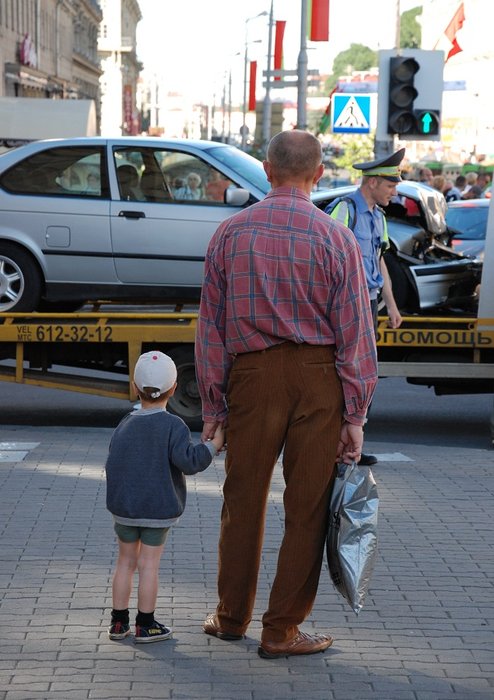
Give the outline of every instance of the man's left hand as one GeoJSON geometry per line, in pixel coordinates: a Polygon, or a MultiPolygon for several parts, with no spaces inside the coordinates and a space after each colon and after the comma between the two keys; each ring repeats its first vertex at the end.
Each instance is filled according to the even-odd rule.
{"type": "Polygon", "coordinates": [[[388,321],[387,323],[389,327],[394,329],[399,328],[402,322],[402,316],[397,308],[392,310],[388,310],[388,321]]]}

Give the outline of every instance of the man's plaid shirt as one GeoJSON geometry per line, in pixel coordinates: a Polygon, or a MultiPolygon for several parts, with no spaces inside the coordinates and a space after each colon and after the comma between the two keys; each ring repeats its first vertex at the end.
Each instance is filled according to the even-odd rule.
{"type": "Polygon", "coordinates": [[[310,344],[335,346],[335,364],[344,392],[344,418],[362,426],[377,380],[377,356],[372,316],[360,249],[351,231],[317,208],[303,190],[281,186],[269,193],[264,200],[249,207],[228,219],[219,226],[208,247],[196,338],[196,368],[205,421],[223,420],[227,414],[225,399],[229,371],[235,354],[262,350],[285,341],[310,344]]]}

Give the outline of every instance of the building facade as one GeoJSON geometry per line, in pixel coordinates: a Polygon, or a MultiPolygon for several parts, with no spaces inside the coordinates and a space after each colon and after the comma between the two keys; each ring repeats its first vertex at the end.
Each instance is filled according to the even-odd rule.
{"type": "Polygon", "coordinates": [[[136,30],[138,22],[143,18],[137,0],[100,0],[103,16],[98,43],[98,49],[103,73],[101,79],[101,135],[108,136],[137,134],[141,132],[140,115],[136,106],[136,94],[141,65],[137,58],[136,43],[136,30]]]}
{"type": "Polygon", "coordinates": [[[17,0],[0,2],[0,96],[61,99],[92,99],[99,106],[99,79],[101,74],[97,49],[98,29],[103,16],[97,0],[17,0]]]}

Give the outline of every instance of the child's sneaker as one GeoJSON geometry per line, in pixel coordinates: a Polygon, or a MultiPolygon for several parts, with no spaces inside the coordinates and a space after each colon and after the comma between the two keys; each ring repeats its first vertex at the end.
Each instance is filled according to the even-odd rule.
{"type": "Polygon", "coordinates": [[[129,623],[124,623],[120,621],[112,623],[108,630],[108,635],[111,640],[119,640],[127,637],[131,632],[129,623]]]}
{"type": "Polygon", "coordinates": [[[135,643],[149,643],[169,639],[172,635],[172,629],[156,621],[154,621],[152,625],[146,626],[136,625],[135,630],[135,643]]]}

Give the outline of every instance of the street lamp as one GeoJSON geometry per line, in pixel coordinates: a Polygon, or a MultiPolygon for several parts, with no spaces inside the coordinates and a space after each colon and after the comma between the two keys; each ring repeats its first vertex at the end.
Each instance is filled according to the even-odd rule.
{"type": "MultiPolygon", "coordinates": [[[[231,143],[231,132],[232,110],[232,71],[231,60],[230,63],[228,77],[228,130],[227,143],[231,143]]],[[[241,52],[238,52],[233,55],[233,59],[234,58],[241,55],[241,52]]]]}
{"type": "Polygon", "coordinates": [[[223,114],[222,119],[222,140],[231,143],[232,102],[232,60],[237,57],[242,55],[243,52],[239,51],[230,56],[229,61],[229,66],[228,71],[225,71],[224,76],[222,110],[223,114]]]}
{"type": "Polygon", "coordinates": [[[242,137],[241,146],[242,150],[246,151],[246,138],[247,136],[246,131],[247,129],[246,124],[247,102],[247,77],[248,55],[248,47],[249,43],[261,43],[261,40],[256,40],[248,43],[248,24],[249,22],[262,16],[268,16],[268,11],[264,11],[252,17],[246,19],[245,24],[245,40],[244,63],[244,81],[243,104],[243,114],[242,131],[241,135],[242,137]]]}

